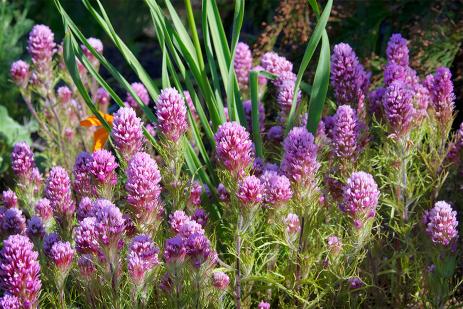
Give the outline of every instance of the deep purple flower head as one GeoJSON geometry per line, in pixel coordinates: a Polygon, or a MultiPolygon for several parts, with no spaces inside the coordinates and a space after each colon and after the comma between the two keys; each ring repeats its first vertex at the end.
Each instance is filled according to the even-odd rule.
{"type": "Polygon", "coordinates": [[[199,268],[202,264],[208,260],[212,253],[212,251],[209,239],[203,234],[196,233],[191,235],[187,238],[185,242],[186,252],[192,264],[195,268],[199,268]]]}
{"type": "Polygon", "coordinates": [[[13,62],[10,69],[10,75],[12,79],[16,84],[17,86],[22,87],[26,87],[28,82],[30,73],[29,68],[30,70],[29,64],[28,64],[22,60],[18,60],[14,62],[13,62]]]}
{"type": "Polygon", "coordinates": [[[175,236],[175,237],[167,239],[165,243],[164,252],[164,257],[167,263],[170,263],[183,262],[184,258],[185,258],[186,250],[183,238],[179,236],[175,236]]]}
{"type": "Polygon", "coordinates": [[[32,30],[29,34],[28,45],[28,51],[34,63],[41,63],[50,62],[56,50],[55,49],[56,45],[54,41],[54,34],[48,26],[44,25],[35,25],[32,30]]]}
{"type": "Polygon", "coordinates": [[[96,212],[96,219],[95,228],[97,232],[100,245],[105,246],[117,246],[118,242],[123,236],[125,229],[125,222],[123,218],[122,214],[119,208],[109,201],[104,199],[100,199],[95,202],[96,212]]]}
{"type": "Polygon", "coordinates": [[[17,208],[17,197],[15,193],[15,192],[10,189],[3,191],[2,195],[2,199],[3,205],[7,208],[17,208]]]}
{"type": "Polygon", "coordinates": [[[108,106],[111,99],[110,95],[109,94],[104,88],[100,87],[97,91],[95,95],[95,102],[101,106],[108,106]]]}
{"type": "Polygon", "coordinates": [[[241,89],[246,89],[248,86],[249,74],[252,67],[252,56],[251,51],[248,45],[242,42],[239,42],[236,47],[235,54],[234,63],[234,67],[236,75],[239,85],[241,89]]]}
{"type": "Polygon", "coordinates": [[[427,233],[430,237],[433,243],[438,244],[445,246],[448,246],[452,241],[458,237],[458,232],[457,228],[458,224],[456,213],[449,204],[444,201],[438,201],[431,210],[425,212],[423,219],[423,221],[425,224],[427,233]]]}
{"type": "Polygon", "coordinates": [[[187,119],[186,117],[187,111],[183,96],[174,88],[166,88],[161,91],[156,103],[156,114],[158,118],[158,127],[165,137],[173,142],[177,142],[180,137],[187,131],[188,127],[187,119]]]}
{"type": "Polygon", "coordinates": [[[99,248],[97,232],[95,228],[96,220],[94,217],[87,217],[80,221],[78,226],[74,230],[74,236],[76,251],[81,254],[88,254],[97,253],[99,248]]]}
{"type": "Polygon", "coordinates": [[[26,219],[23,214],[22,211],[16,208],[10,208],[3,213],[3,217],[1,221],[1,230],[4,234],[8,235],[19,234],[23,234],[26,229],[26,219]]]}
{"type": "Polygon", "coordinates": [[[269,130],[267,134],[267,138],[271,141],[277,144],[283,141],[284,135],[284,130],[282,126],[272,126],[269,130]]]}
{"type": "MultiPolygon", "coordinates": [[[[245,114],[246,119],[247,127],[246,127],[249,132],[252,132],[252,105],[251,100],[245,100],[243,103],[243,107],[245,114]]],[[[259,131],[262,132],[265,130],[265,113],[264,106],[262,102],[258,102],[259,123],[259,131]]]]}
{"type": "Polygon", "coordinates": [[[395,81],[401,81],[411,87],[414,87],[419,81],[416,71],[411,68],[407,66],[403,66],[393,63],[389,63],[391,64],[387,64],[384,70],[384,84],[386,87],[395,81]]]}
{"type": "Polygon", "coordinates": [[[386,90],[385,88],[381,87],[378,88],[370,92],[368,96],[369,100],[369,110],[372,114],[376,115],[377,120],[381,117],[382,113],[382,102],[384,94],[386,90]]]}
{"type": "Polygon", "coordinates": [[[201,204],[201,196],[203,189],[203,188],[200,182],[198,181],[193,181],[193,182],[190,187],[189,194],[189,203],[194,206],[199,207],[201,204]]]}
{"type": "Polygon", "coordinates": [[[76,214],[78,221],[82,221],[84,218],[91,217],[95,215],[95,213],[93,205],[93,201],[88,197],[83,197],[79,203],[76,213],[76,214]]]}
{"type": "Polygon", "coordinates": [[[181,226],[185,224],[187,222],[191,220],[189,216],[186,215],[184,211],[178,210],[169,215],[169,223],[171,228],[175,233],[179,233],[180,231],[181,226]]]}
{"type": "Polygon", "coordinates": [[[328,248],[331,254],[336,255],[342,250],[342,243],[340,239],[336,236],[333,235],[329,236],[327,240],[328,248]]]}
{"type": "Polygon", "coordinates": [[[116,169],[118,165],[115,158],[112,153],[105,149],[101,149],[93,153],[91,162],[89,164],[89,170],[92,175],[97,182],[102,185],[115,185],[117,182],[117,176],[116,169]]]}
{"type": "Polygon", "coordinates": [[[216,147],[216,152],[218,160],[222,163],[225,168],[234,174],[237,175],[241,174],[252,162],[253,145],[250,139],[249,133],[238,122],[227,122],[219,126],[218,130],[215,135],[216,147]]]}
{"type": "Polygon", "coordinates": [[[133,206],[138,213],[141,213],[145,211],[151,211],[156,208],[159,202],[158,200],[161,192],[161,188],[159,184],[161,179],[161,176],[156,161],[150,157],[150,155],[144,152],[139,152],[134,154],[128,165],[127,172],[127,181],[125,186],[127,193],[127,200],[129,204],[133,206]]]}
{"type": "Polygon", "coordinates": [[[455,105],[455,99],[454,88],[452,80],[452,75],[449,69],[445,67],[439,67],[433,77],[427,77],[426,84],[431,95],[432,100],[431,104],[435,112],[436,117],[439,122],[441,126],[446,126],[450,122],[452,118],[455,105]]]}
{"type": "Polygon", "coordinates": [[[70,88],[66,86],[62,86],[58,88],[56,92],[57,94],[58,101],[63,104],[69,104],[72,98],[72,92],[70,88]]]}
{"type": "Polygon", "coordinates": [[[82,196],[89,196],[93,195],[94,188],[92,186],[92,179],[90,171],[92,160],[92,155],[86,151],[79,153],[76,159],[73,169],[73,188],[77,194],[77,195],[82,196]]]}
{"type": "Polygon", "coordinates": [[[400,33],[395,33],[397,34],[393,34],[389,40],[386,51],[387,59],[388,63],[394,63],[403,66],[408,66],[409,62],[409,51],[407,45],[407,40],[402,37],[400,33]]]}
{"type": "Polygon", "coordinates": [[[334,46],[333,53],[331,57],[331,84],[334,89],[335,96],[338,104],[342,105],[346,104],[355,105],[365,96],[369,86],[369,75],[360,63],[354,51],[348,44],[341,43],[334,46]]]}
{"type": "Polygon", "coordinates": [[[288,201],[292,198],[292,193],[290,181],[287,177],[282,175],[278,175],[276,171],[265,171],[261,177],[261,182],[264,187],[264,193],[263,195],[265,203],[276,207],[280,206],[288,201]]]}
{"type": "Polygon", "coordinates": [[[217,188],[218,193],[218,197],[220,201],[225,202],[229,201],[230,197],[229,193],[225,186],[221,183],[220,183],[217,188]]]}
{"type": "Polygon", "coordinates": [[[293,84],[296,82],[297,76],[296,74],[290,71],[285,71],[278,75],[278,77],[274,80],[272,82],[277,89],[279,89],[285,85],[283,84],[288,82],[293,84]]]}
{"type": "Polygon", "coordinates": [[[77,263],[79,270],[80,275],[85,279],[89,279],[95,274],[96,270],[95,264],[93,260],[93,256],[90,254],[85,254],[80,256],[77,262],[77,263]]]}
{"type": "Polygon", "coordinates": [[[263,200],[264,187],[260,180],[256,176],[248,176],[238,182],[238,190],[236,194],[238,198],[245,206],[252,205],[259,203],[263,200]]]}
{"type": "Polygon", "coordinates": [[[21,309],[22,306],[19,298],[13,295],[9,294],[4,294],[0,299],[0,308],[3,309],[21,309]]]}
{"type": "Polygon", "coordinates": [[[355,158],[358,153],[360,147],[359,142],[360,133],[358,120],[356,112],[348,105],[343,105],[338,107],[335,116],[335,122],[332,134],[332,145],[333,153],[336,157],[351,160],[355,158]]]}
{"type": "Polygon", "coordinates": [[[293,68],[293,64],[284,57],[280,56],[274,52],[266,52],[261,58],[261,64],[264,69],[270,73],[278,75],[284,72],[291,72],[293,68]]]}
{"type": "MultiPolygon", "coordinates": [[[[258,78],[258,84],[263,87],[266,86],[267,82],[267,78],[265,76],[259,75],[258,78]]],[[[252,71],[262,71],[265,69],[261,66],[259,65],[252,68],[252,71]]]]}
{"type": "Polygon", "coordinates": [[[143,143],[142,120],[136,116],[136,111],[129,107],[125,107],[119,109],[114,115],[111,136],[113,139],[115,147],[123,156],[127,160],[129,160],[133,154],[140,150],[143,143]]]}
{"type": "Polygon", "coordinates": [[[262,301],[259,303],[257,308],[260,309],[270,309],[270,304],[264,301],[262,301]]]}
{"type": "Polygon", "coordinates": [[[220,290],[225,290],[228,286],[230,282],[230,279],[228,275],[223,272],[219,271],[212,273],[212,283],[214,287],[220,290]]]}
{"type": "Polygon", "coordinates": [[[32,170],[35,166],[34,155],[28,144],[25,142],[19,142],[14,145],[11,155],[11,166],[16,176],[20,178],[25,180],[32,174],[32,170]]]}
{"type": "Polygon", "coordinates": [[[204,209],[200,208],[197,208],[191,218],[191,219],[195,221],[202,226],[203,229],[206,225],[208,220],[208,216],[204,209]]]}
{"type": "Polygon", "coordinates": [[[51,207],[53,208],[54,214],[60,217],[72,216],[75,210],[75,205],[74,201],[72,197],[71,185],[70,180],[68,174],[65,169],[59,166],[57,166],[52,168],[46,181],[45,192],[45,196],[50,202],[51,207]]]}
{"type": "MultiPolygon", "coordinates": [[[[277,103],[278,103],[281,109],[284,114],[288,114],[291,109],[293,97],[294,92],[295,82],[290,80],[287,80],[282,83],[280,87],[278,87],[277,103]]],[[[299,89],[297,93],[296,106],[300,103],[302,97],[302,93],[299,89]]]]}
{"type": "Polygon", "coordinates": [[[159,264],[158,256],[159,250],[155,245],[151,238],[146,235],[138,235],[131,242],[127,256],[127,266],[129,274],[131,279],[134,284],[138,285],[142,285],[144,281],[147,272],[151,271],[155,266],[159,264]]]}
{"type": "Polygon", "coordinates": [[[362,172],[354,172],[348,180],[343,189],[343,201],[340,207],[342,211],[347,214],[355,220],[366,220],[375,210],[378,203],[379,195],[378,187],[371,174],[360,171],[362,172]]]}
{"type": "MultiPolygon", "coordinates": [[[[138,83],[136,82],[131,84],[131,87],[135,93],[141,100],[145,105],[148,105],[150,101],[150,97],[145,87],[142,83],[138,83]]],[[[134,99],[130,93],[127,93],[127,96],[126,101],[129,106],[135,109],[138,108],[138,104],[136,100],[134,99]]]]}
{"type": "Polygon", "coordinates": [[[363,281],[360,278],[356,277],[352,277],[348,279],[349,288],[353,290],[358,289],[364,286],[365,285],[363,281]]]}
{"type": "Polygon", "coordinates": [[[21,304],[28,304],[32,306],[37,303],[41,287],[40,272],[40,266],[38,260],[38,253],[33,250],[33,245],[28,237],[20,235],[10,235],[3,243],[3,247],[0,253],[0,283],[1,289],[11,295],[15,296],[20,299],[21,304]]]}
{"type": "Polygon", "coordinates": [[[315,175],[321,165],[317,161],[317,154],[318,148],[314,141],[313,135],[304,127],[293,127],[284,141],[284,154],[281,165],[281,169],[289,179],[306,187],[311,186],[315,178],[315,175]]]}
{"type": "Polygon", "coordinates": [[[35,206],[35,213],[41,217],[43,221],[47,222],[48,221],[52,218],[53,214],[53,208],[52,208],[49,200],[45,198],[38,200],[35,206]]]}
{"type": "Polygon", "coordinates": [[[413,92],[401,81],[396,81],[387,87],[386,91],[383,97],[383,107],[385,116],[389,123],[390,130],[394,137],[399,138],[407,134],[411,128],[416,112],[413,103],[413,92]]]}
{"type": "Polygon", "coordinates": [[[42,239],[45,235],[45,231],[42,220],[41,218],[37,216],[33,216],[28,222],[27,227],[26,234],[29,238],[34,239],[42,239]]]}
{"type": "Polygon", "coordinates": [[[71,266],[75,252],[70,243],[66,242],[59,241],[54,243],[50,251],[50,257],[54,264],[60,272],[64,273],[68,272],[71,266]]]}
{"type": "Polygon", "coordinates": [[[295,234],[299,232],[301,228],[300,226],[300,222],[299,218],[296,214],[290,213],[289,213],[285,219],[284,221],[286,225],[286,231],[290,234],[295,234]]]}
{"type": "Polygon", "coordinates": [[[50,257],[50,254],[53,244],[61,240],[60,237],[57,233],[49,233],[51,234],[46,234],[43,240],[43,250],[44,254],[48,257],[50,257]]]}

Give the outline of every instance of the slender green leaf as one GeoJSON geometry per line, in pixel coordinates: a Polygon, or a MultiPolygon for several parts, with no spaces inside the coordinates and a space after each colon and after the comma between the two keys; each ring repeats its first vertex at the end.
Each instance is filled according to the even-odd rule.
{"type": "Polygon", "coordinates": [[[250,79],[249,83],[251,92],[251,99],[252,107],[251,111],[252,121],[252,133],[256,152],[256,156],[263,159],[263,151],[261,134],[260,130],[259,111],[258,104],[259,106],[258,95],[258,76],[259,72],[255,71],[251,71],[250,75],[250,79]]]}

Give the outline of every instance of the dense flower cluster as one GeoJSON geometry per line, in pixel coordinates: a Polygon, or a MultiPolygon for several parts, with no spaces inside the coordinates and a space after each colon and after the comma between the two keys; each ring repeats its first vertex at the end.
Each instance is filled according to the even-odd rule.
{"type": "Polygon", "coordinates": [[[27,49],[31,56],[34,63],[37,64],[48,62],[50,62],[53,56],[56,51],[56,45],[54,41],[54,34],[48,26],[44,25],[35,25],[29,35],[28,44],[27,49]]]}
{"type": "Polygon", "coordinates": [[[10,189],[3,191],[2,195],[2,199],[3,205],[7,208],[16,208],[17,206],[18,200],[15,192],[10,189]]]}
{"type": "Polygon", "coordinates": [[[262,201],[264,188],[260,181],[258,177],[253,176],[249,176],[239,181],[238,186],[237,196],[240,201],[245,205],[250,205],[258,203],[262,201]]]}
{"type": "Polygon", "coordinates": [[[241,89],[246,89],[248,85],[249,75],[250,71],[252,67],[252,56],[251,51],[248,45],[240,41],[236,46],[234,62],[234,67],[238,83],[241,89]]]}
{"type": "Polygon", "coordinates": [[[116,148],[123,156],[125,160],[129,160],[133,154],[140,150],[142,146],[143,142],[143,138],[142,125],[141,119],[136,116],[136,112],[131,108],[121,108],[114,114],[113,123],[111,134],[116,148]]]}
{"type": "Polygon", "coordinates": [[[32,174],[32,170],[35,166],[34,157],[33,153],[28,144],[24,142],[19,142],[14,145],[13,150],[11,154],[11,166],[14,172],[18,178],[26,179],[32,174]]]}
{"type": "Polygon", "coordinates": [[[137,285],[142,285],[146,276],[147,272],[151,271],[155,266],[159,264],[158,258],[158,254],[159,250],[155,245],[149,236],[145,235],[138,235],[133,239],[131,245],[130,243],[129,250],[127,256],[127,267],[132,281],[137,285]]]}
{"type": "Polygon", "coordinates": [[[426,211],[423,218],[423,222],[426,227],[426,231],[430,237],[433,243],[442,245],[446,246],[450,244],[452,240],[458,237],[458,229],[457,231],[458,222],[456,217],[456,213],[449,204],[443,201],[440,201],[435,204],[433,208],[428,211],[426,211]]]}
{"type": "Polygon", "coordinates": [[[119,166],[116,160],[112,153],[107,150],[103,149],[97,151],[92,154],[92,158],[88,165],[89,171],[99,185],[112,185],[116,184],[117,180],[116,168],[119,166]]]}
{"type": "Polygon", "coordinates": [[[453,84],[451,80],[452,75],[449,69],[444,67],[437,68],[435,75],[428,75],[425,81],[425,85],[431,95],[431,104],[434,110],[437,119],[441,126],[446,126],[452,118],[454,107],[455,96],[453,84]]]}
{"type": "Polygon", "coordinates": [[[158,128],[167,139],[176,143],[182,135],[187,131],[188,125],[186,116],[187,112],[184,99],[180,93],[174,88],[166,88],[161,91],[156,103],[156,115],[158,119],[158,128]]]}
{"type": "Polygon", "coordinates": [[[356,113],[350,106],[346,105],[338,106],[335,116],[335,122],[332,134],[332,144],[333,152],[338,158],[349,159],[354,159],[358,153],[360,145],[359,144],[359,133],[360,135],[359,125],[356,113]]]}
{"type": "Polygon", "coordinates": [[[389,63],[395,63],[402,66],[408,66],[409,62],[409,52],[406,40],[399,34],[397,33],[392,35],[388,43],[387,50],[386,48],[387,59],[389,63]]]}
{"type": "MultiPolygon", "coordinates": [[[[142,83],[132,83],[131,86],[132,89],[135,93],[145,105],[149,105],[150,99],[148,92],[145,87],[142,83]]],[[[135,109],[139,106],[135,98],[129,93],[127,93],[127,97],[126,99],[127,105],[135,109]]]]}
{"type": "Polygon", "coordinates": [[[45,192],[45,196],[50,202],[50,204],[55,214],[59,217],[63,217],[72,216],[75,210],[75,203],[72,197],[71,185],[70,180],[68,174],[64,168],[57,166],[52,169],[46,181],[45,192]]]}
{"type": "Polygon", "coordinates": [[[402,81],[395,81],[387,88],[383,97],[383,105],[386,119],[388,120],[391,132],[395,138],[400,138],[407,134],[411,129],[416,111],[412,101],[413,97],[412,93],[402,81]]]}

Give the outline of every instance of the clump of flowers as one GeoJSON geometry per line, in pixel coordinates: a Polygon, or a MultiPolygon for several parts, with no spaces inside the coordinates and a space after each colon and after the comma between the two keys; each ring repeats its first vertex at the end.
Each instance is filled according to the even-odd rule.
{"type": "Polygon", "coordinates": [[[111,133],[114,143],[116,150],[123,156],[125,160],[129,160],[133,154],[139,151],[143,143],[143,139],[142,126],[141,119],[137,117],[135,111],[131,108],[121,108],[115,113],[113,121],[113,125],[111,133]]]}
{"type": "Polygon", "coordinates": [[[127,255],[127,264],[128,271],[132,281],[135,285],[140,286],[144,283],[149,273],[155,266],[159,264],[158,258],[158,254],[159,250],[152,241],[149,236],[145,235],[140,235],[135,237],[130,245],[128,254],[127,255]]]}
{"type": "Polygon", "coordinates": [[[234,63],[234,67],[238,83],[241,89],[246,89],[248,85],[249,75],[250,71],[252,67],[252,56],[251,51],[248,45],[242,42],[239,42],[236,47],[235,54],[234,63]]]}
{"type": "Polygon", "coordinates": [[[169,140],[176,143],[182,135],[187,131],[188,127],[186,116],[187,111],[184,99],[180,93],[175,88],[166,88],[161,91],[156,103],[156,115],[158,119],[158,127],[161,133],[169,140]]]}
{"type": "Polygon", "coordinates": [[[425,225],[427,233],[431,239],[433,243],[445,246],[448,246],[452,241],[458,237],[458,229],[457,231],[458,222],[456,216],[457,214],[447,202],[443,201],[440,201],[435,203],[434,207],[428,211],[426,211],[423,217],[423,222],[425,225]]]}

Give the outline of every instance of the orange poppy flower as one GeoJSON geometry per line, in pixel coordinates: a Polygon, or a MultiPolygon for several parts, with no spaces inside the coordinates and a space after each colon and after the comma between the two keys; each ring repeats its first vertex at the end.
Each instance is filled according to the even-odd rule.
{"type": "MultiPolygon", "coordinates": [[[[104,145],[109,137],[109,133],[96,116],[91,116],[81,121],[80,120],[80,125],[84,127],[98,127],[94,134],[94,139],[93,152],[102,149],[104,145]]],[[[112,127],[113,120],[113,116],[111,115],[100,112],[100,114],[112,127]]]]}

